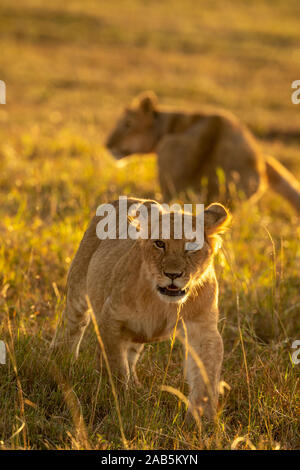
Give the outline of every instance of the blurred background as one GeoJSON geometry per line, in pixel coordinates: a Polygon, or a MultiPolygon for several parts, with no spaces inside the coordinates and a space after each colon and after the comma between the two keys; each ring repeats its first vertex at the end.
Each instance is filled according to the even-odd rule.
{"type": "MultiPolygon", "coordinates": [[[[124,193],[144,197],[160,197],[155,156],[133,157],[119,166],[102,144],[120,112],[142,90],[154,89],[162,104],[192,110],[207,106],[221,107],[231,111],[255,133],[263,151],[280,159],[300,180],[300,105],[291,104],[291,82],[300,78],[300,0],[197,0],[50,0],[0,0],[0,79],[6,82],[7,104],[0,107],[0,319],[12,318],[12,336],[5,322],[0,322],[0,338],[6,338],[14,351],[24,392],[31,405],[21,406],[13,372],[1,369],[0,419],[0,437],[7,446],[42,448],[68,447],[74,444],[65,432],[73,427],[67,408],[62,410],[62,397],[53,392],[53,385],[40,359],[48,356],[48,348],[58,316],[63,309],[63,294],[67,270],[90,217],[100,203],[124,193]],[[17,416],[29,425],[11,441],[5,441],[21,426],[17,416]]],[[[184,434],[178,423],[174,398],[166,399],[163,407],[157,408],[157,395],[151,393],[161,382],[168,355],[168,345],[150,346],[145,354],[143,380],[150,394],[146,402],[142,395],[137,395],[124,412],[126,436],[131,436],[137,448],[193,448],[201,444],[205,448],[229,448],[236,435],[247,434],[260,448],[275,448],[278,441],[283,448],[295,448],[299,443],[299,423],[295,417],[297,372],[290,364],[290,342],[299,337],[299,261],[299,224],[294,212],[285,201],[270,192],[252,210],[240,208],[234,219],[233,230],[226,235],[225,253],[218,260],[221,309],[220,327],[225,343],[224,377],[233,389],[224,405],[224,419],[216,437],[199,444],[192,435],[184,434]],[[245,367],[242,334],[250,375],[245,367]],[[149,425],[154,431],[145,437],[143,429],[149,425]],[[154,408],[157,417],[150,420],[154,408]]],[[[113,448],[120,446],[116,414],[106,415],[112,405],[109,392],[98,401],[97,380],[87,362],[74,372],[75,389],[80,399],[92,442],[99,446],[98,434],[102,433],[113,448]],[[83,388],[87,380],[92,386],[83,388]]],[[[177,348],[166,381],[182,389],[178,371],[181,349],[177,348]]]]}
{"type": "MultiPolygon", "coordinates": [[[[157,192],[154,161],[146,159],[142,168],[133,166],[116,175],[115,166],[101,145],[120,111],[139,91],[151,89],[157,92],[160,102],[179,108],[198,109],[204,105],[222,107],[232,111],[260,137],[263,150],[276,156],[298,175],[300,171],[298,150],[300,130],[298,106],[291,103],[291,83],[300,77],[300,6],[298,0],[256,0],[252,2],[214,0],[210,1],[174,0],[115,0],[110,2],[91,0],[53,1],[46,3],[41,0],[2,0],[0,8],[0,42],[1,46],[0,79],[7,83],[7,104],[0,107],[0,157],[9,174],[2,172],[1,179],[7,181],[7,176],[22,185],[27,175],[27,192],[36,191],[40,184],[46,167],[46,178],[54,178],[53,187],[57,186],[58,179],[67,187],[69,173],[65,174],[67,167],[80,181],[84,172],[90,171],[105,179],[105,191],[114,192],[115,188],[111,173],[122,182],[124,176],[133,182],[132,192],[157,192]],[[30,173],[36,164],[40,179],[30,186],[30,173]],[[70,158],[80,159],[85,162],[83,167],[70,158]],[[26,169],[28,158],[35,161],[26,169]]],[[[123,191],[130,192],[130,187],[124,187],[123,191]]],[[[95,186],[90,193],[95,196],[95,186]]]]}
{"type": "Polygon", "coordinates": [[[113,122],[118,111],[139,92],[146,89],[154,89],[161,101],[172,105],[198,109],[203,105],[220,106],[231,110],[262,138],[272,138],[267,149],[289,160],[293,155],[292,145],[286,149],[275,138],[277,133],[299,131],[299,108],[291,103],[291,83],[300,77],[300,6],[298,0],[256,0],[252,2],[237,0],[226,2],[219,0],[204,1],[180,0],[115,0],[110,2],[91,0],[52,1],[46,3],[41,0],[2,0],[0,10],[0,37],[1,45],[0,78],[7,83],[7,107],[1,107],[1,123],[5,131],[34,134],[40,131],[43,136],[50,135],[54,136],[66,129],[83,138],[91,137],[100,142],[113,122]]]}

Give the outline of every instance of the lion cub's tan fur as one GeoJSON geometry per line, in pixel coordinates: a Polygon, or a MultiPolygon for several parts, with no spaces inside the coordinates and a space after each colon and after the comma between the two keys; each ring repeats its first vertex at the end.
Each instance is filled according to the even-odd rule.
{"type": "Polygon", "coordinates": [[[193,113],[172,111],[159,107],[155,95],[151,92],[145,92],[136,98],[130,107],[126,109],[107,140],[107,146],[116,158],[122,158],[135,153],[144,154],[155,151],[158,159],[159,178],[164,201],[166,202],[175,196],[190,189],[201,195],[201,200],[211,201],[216,199],[224,203],[235,202],[241,192],[248,198],[255,196],[255,200],[260,196],[265,188],[269,186],[285,198],[300,212],[300,186],[296,179],[274,158],[262,154],[251,133],[230,113],[218,110],[193,113]]]}
{"type": "MultiPolygon", "coordinates": [[[[220,243],[218,234],[229,221],[229,214],[221,204],[211,204],[204,213],[205,240],[202,249],[189,253],[185,249],[185,239],[174,239],[172,232],[170,240],[164,240],[164,248],[156,246],[158,241],[149,239],[101,240],[97,238],[96,227],[101,217],[94,216],[84,236],[70,268],[67,284],[67,302],[62,321],[59,325],[52,346],[67,346],[77,357],[82,337],[89,320],[86,298],[87,294],[97,319],[112,373],[127,383],[131,378],[138,383],[135,366],[144,343],[170,338],[178,321],[177,329],[184,337],[186,332],[188,342],[199,356],[205,366],[212,392],[211,399],[207,400],[208,392],[198,366],[189,353],[187,361],[187,377],[190,387],[190,401],[193,406],[202,407],[207,416],[212,416],[216,407],[219,379],[223,353],[222,339],[218,331],[218,286],[215,274],[213,259],[220,243]],[[159,293],[173,284],[184,295],[178,299],[159,293]]],[[[129,199],[130,204],[138,201],[148,207],[153,201],[129,199]]],[[[115,206],[118,212],[118,204],[114,202],[115,206]]]]}

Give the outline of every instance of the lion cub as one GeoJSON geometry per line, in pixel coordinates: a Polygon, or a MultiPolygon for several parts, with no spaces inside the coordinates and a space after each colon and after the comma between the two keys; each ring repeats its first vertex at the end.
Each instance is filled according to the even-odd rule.
{"type": "MultiPolygon", "coordinates": [[[[220,204],[215,203],[210,205],[204,212],[204,245],[199,249],[193,240],[184,238],[177,239],[171,229],[169,240],[158,237],[154,239],[110,239],[100,240],[95,232],[101,217],[95,215],[86,231],[68,273],[66,308],[52,344],[53,347],[66,346],[77,357],[81,340],[89,320],[88,308],[86,298],[88,296],[95,314],[112,373],[126,383],[131,379],[138,384],[135,366],[145,343],[171,338],[175,328],[189,344],[186,364],[187,378],[190,388],[189,400],[193,409],[201,408],[206,416],[213,417],[217,404],[218,386],[223,354],[223,344],[218,329],[218,285],[214,268],[214,256],[220,244],[219,233],[223,231],[230,219],[228,211],[220,204]],[[195,354],[200,358],[204,366],[207,376],[203,375],[195,354]]],[[[162,217],[164,210],[157,202],[148,200],[128,199],[128,204],[138,203],[148,208],[154,203],[162,217]]],[[[118,202],[111,203],[115,209],[118,221],[118,202]]],[[[174,212],[169,212],[171,223],[174,218],[174,212]]],[[[196,216],[190,215],[194,225],[196,216]]]]}

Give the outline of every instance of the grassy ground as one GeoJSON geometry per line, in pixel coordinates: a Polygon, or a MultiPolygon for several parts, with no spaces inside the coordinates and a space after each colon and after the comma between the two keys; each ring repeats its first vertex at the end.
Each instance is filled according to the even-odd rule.
{"type": "Polygon", "coordinates": [[[224,251],[218,256],[217,267],[220,284],[220,326],[225,346],[223,378],[230,386],[222,398],[217,424],[199,431],[184,422],[184,406],[173,394],[161,391],[162,383],[188,393],[181,374],[182,349],[176,342],[171,352],[169,343],[148,345],[139,367],[139,374],[145,388],[119,397],[121,425],[110,386],[93,368],[95,339],[92,330],[86,340],[78,363],[69,367],[66,360],[58,370],[49,361],[49,344],[64,303],[64,286],[68,267],[91,214],[100,203],[121,194],[160,197],[154,157],[132,158],[120,169],[103,147],[103,140],[120,109],[138,92],[144,89],[154,89],[164,103],[194,109],[206,105],[221,106],[231,110],[250,126],[260,139],[263,150],[276,156],[300,177],[298,107],[291,103],[291,82],[299,78],[300,49],[299,2],[282,0],[232,1],[149,1],[133,0],[106,2],[72,0],[63,4],[57,0],[46,3],[41,0],[2,0],[0,8],[0,37],[1,45],[0,78],[7,84],[7,105],[0,107],[0,294],[0,338],[6,341],[10,354],[6,365],[0,365],[0,447],[42,449],[89,447],[103,449],[123,448],[122,427],[129,447],[137,449],[184,449],[277,448],[288,449],[299,448],[299,367],[291,362],[291,342],[300,338],[299,222],[290,206],[270,193],[255,207],[241,207],[236,211],[231,231],[225,237],[224,251]]]}

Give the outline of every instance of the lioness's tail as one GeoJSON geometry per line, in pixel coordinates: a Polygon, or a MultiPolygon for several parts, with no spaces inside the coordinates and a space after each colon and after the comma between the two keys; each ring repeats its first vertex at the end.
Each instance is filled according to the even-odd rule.
{"type": "Polygon", "coordinates": [[[269,185],[272,189],[288,200],[293,207],[300,213],[300,184],[294,176],[282,165],[274,158],[265,154],[266,169],[266,173],[269,185]]]}

